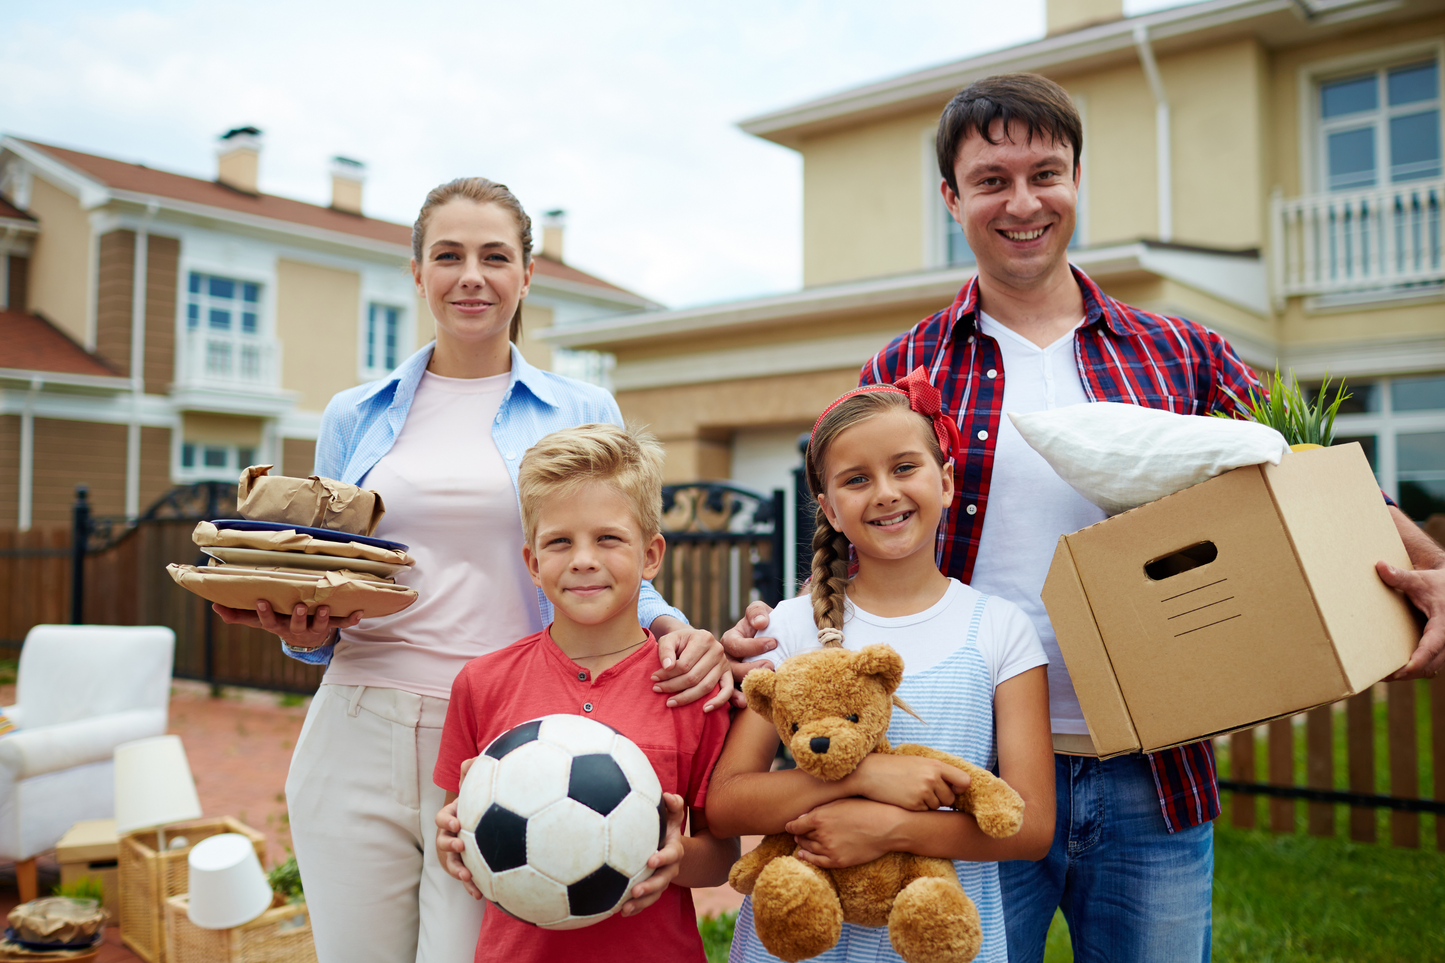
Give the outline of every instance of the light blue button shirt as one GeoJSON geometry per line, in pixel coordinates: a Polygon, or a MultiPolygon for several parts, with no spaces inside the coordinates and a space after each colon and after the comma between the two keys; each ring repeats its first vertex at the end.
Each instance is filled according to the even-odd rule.
{"type": "MultiPolygon", "coordinates": [[[[419,383],[433,353],[434,341],[408,358],[388,378],[342,391],[334,396],[323,413],[315,455],[314,474],[358,485],[391,448],[401,431],[419,383]]],[[[601,388],[530,366],[513,344],[509,382],[492,427],[492,435],[515,488],[523,454],[542,437],[554,431],[589,423],[624,424],[613,396],[601,388]]],[[[646,627],[663,614],[687,621],[681,612],[667,604],[650,583],[644,580],[639,601],[639,622],[646,627]]],[[[304,651],[282,644],[288,656],[313,664],[328,664],[334,652],[334,644],[304,651]]],[[[543,623],[548,624],[553,620],[553,607],[539,589],[538,600],[543,623]]]]}

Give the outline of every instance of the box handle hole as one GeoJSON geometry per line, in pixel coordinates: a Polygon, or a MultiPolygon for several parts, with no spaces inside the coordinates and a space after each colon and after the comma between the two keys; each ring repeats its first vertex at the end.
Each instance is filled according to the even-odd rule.
{"type": "Polygon", "coordinates": [[[1207,564],[1215,560],[1218,554],[1215,544],[1209,541],[1204,541],[1189,546],[1171,554],[1155,559],[1145,564],[1144,569],[1146,576],[1154,581],[1161,581],[1207,564]]]}

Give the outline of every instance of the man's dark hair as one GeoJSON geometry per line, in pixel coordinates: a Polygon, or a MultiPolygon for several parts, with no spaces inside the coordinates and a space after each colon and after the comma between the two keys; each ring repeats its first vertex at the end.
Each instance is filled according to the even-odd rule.
{"type": "Polygon", "coordinates": [[[1015,73],[991,76],[976,81],[956,94],[942,112],[936,135],[936,152],[941,175],[955,194],[957,189],[954,167],[960,145],[974,132],[991,144],[999,143],[989,134],[994,122],[1001,121],[1005,134],[1012,122],[1017,121],[1026,128],[1029,142],[1038,137],[1072,145],[1074,168],[1078,167],[1083,137],[1081,118],[1066,90],[1052,80],[1034,73],[1015,73]]]}

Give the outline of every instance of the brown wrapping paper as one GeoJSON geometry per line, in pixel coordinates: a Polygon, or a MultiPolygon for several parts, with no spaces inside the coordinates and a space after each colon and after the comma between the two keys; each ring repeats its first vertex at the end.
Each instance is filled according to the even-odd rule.
{"type": "Polygon", "coordinates": [[[235,609],[254,610],[257,600],[266,600],[276,612],[290,613],[298,602],[305,604],[309,615],[320,605],[328,605],[333,617],[344,619],[359,610],[366,617],[390,615],[411,605],[417,598],[416,590],[365,574],[337,571],[321,572],[279,569],[261,569],[230,565],[200,568],[172,563],[166,568],[178,585],[203,598],[235,609]]]}
{"type": "Polygon", "coordinates": [[[320,539],[293,530],[271,531],[244,531],[233,529],[218,529],[212,522],[203,521],[198,523],[193,533],[193,542],[200,547],[225,547],[248,548],[287,552],[295,552],[345,558],[355,558],[397,564],[412,564],[413,560],[407,553],[354,542],[337,542],[320,539]]]}
{"type": "Polygon", "coordinates": [[[19,938],[30,942],[61,943],[79,942],[93,937],[105,925],[106,915],[94,900],[79,900],[63,897],[50,897],[21,904],[10,912],[7,919],[19,938]]]}
{"type": "Polygon", "coordinates": [[[249,466],[242,474],[238,486],[238,510],[244,519],[299,525],[370,536],[386,511],[379,493],[342,482],[313,475],[306,478],[267,475],[272,465],[249,466]]]}

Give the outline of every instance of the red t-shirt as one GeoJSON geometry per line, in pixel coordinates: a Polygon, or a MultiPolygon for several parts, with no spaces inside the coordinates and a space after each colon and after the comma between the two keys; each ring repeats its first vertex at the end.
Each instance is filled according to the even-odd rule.
{"type": "MultiPolygon", "coordinates": [[[[516,725],[548,714],[580,714],[611,726],[636,743],[652,763],[664,791],[681,795],[689,807],[703,809],[709,776],[721,752],[729,724],[728,711],[703,712],[704,700],[669,709],[665,696],[652,691],[651,675],[658,667],[656,638],[650,634],[639,650],[597,676],[570,660],[545,630],[468,663],[454,681],[433,781],[449,792],[459,792],[461,762],[478,755],[495,737],[516,725]]],[[[651,907],[631,918],[614,915],[590,927],[567,931],[544,930],[494,910],[485,914],[475,956],[477,963],[496,959],[514,963],[576,959],[596,963],[632,963],[641,958],[705,961],[690,890],[673,884],[651,907]]]]}

